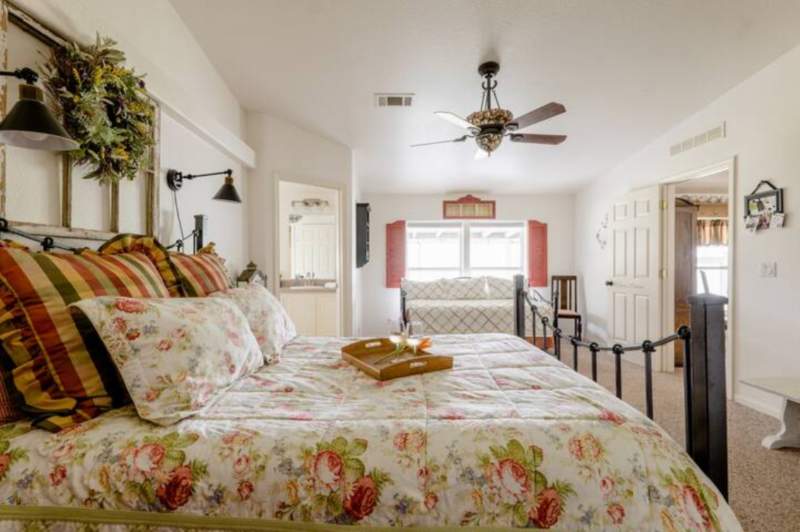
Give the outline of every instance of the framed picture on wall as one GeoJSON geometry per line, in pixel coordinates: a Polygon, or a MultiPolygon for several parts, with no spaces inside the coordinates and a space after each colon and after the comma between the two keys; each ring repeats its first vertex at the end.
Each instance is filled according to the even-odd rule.
{"type": "Polygon", "coordinates": [[[753,231],[775,227],[781,227],[784,221],[783,204],[783,189],[775,187],[772,183],[766,180],[761,180],[751,194],[745,196],[745,227],[749,230],[753,231]],[[768,190],[762,190],[763,187],[768,187],[768,190]]]}

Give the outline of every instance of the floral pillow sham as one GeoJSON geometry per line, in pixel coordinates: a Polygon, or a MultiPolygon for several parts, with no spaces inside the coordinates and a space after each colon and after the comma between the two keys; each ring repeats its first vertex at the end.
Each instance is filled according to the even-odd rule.
{"type": "Polygon", "coordinates": [[[170,298],[142,299],[104,296],[73,303],[73,312],[82,312],[92,324],[105,345],[125,384],[140,417],[160,425],[170,425],[182,419],[204,412],[238,379],[255,371],[263,365],[263,356],[243,314],[233,302],[214,298],[170,298]]]}
{"type": "Polygon", "coordinates": [[[255,284],[251,284],[244,287],[233,288],[211,294],[211,298],[222,298],[234,302],[247,318],[249,325],[257,340],[266,363],[269,364],[277,361],[284,346],[297,336],[295,325],[282,305],[265,287],[255,284]]]}

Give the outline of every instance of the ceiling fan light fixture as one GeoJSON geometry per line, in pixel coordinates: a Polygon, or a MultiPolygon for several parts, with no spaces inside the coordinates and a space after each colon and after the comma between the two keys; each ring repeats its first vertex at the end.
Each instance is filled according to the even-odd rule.
{"type": "Polygon", "coordinates": [[[475,126],[480,127],[490,125],[499,125],[501,126],[509,122],[513,119],[513,114],[508,110],[500,108],[493,108],[489,109],[485,109],[480,111],[474,112],[467,116],[466,120],[475,126]]]}
{"type": "Polygon", "coordinates": [[[468,138],[474,138],[478,148],[476,159],[489,155],[499,147],[504,137],[508,136],[512,142],[531,144],[556,145],[566,140],[566,135],[534,134],[525,134],[516,132],[565,112],[566,108],[558,102],[550,102],[516,118],[511,111],[502,108],[495,92],[498,83],[494,78],[499,71],[499,63],[491,61],[480,64],[478,72],[484,79],[481,85],[483,92],[480,109],[463,118],[451,112],[437,111],[435,115],[467,131],[467,134],[455,139],[414,144],[410,147],[415,147],[464,141],[468,138]]]}
{"type": "Polygon", "coordinates": [[[490,154],[499,147],[503,139],[503,135],[499,133],[491,132],[489,133],[483,133],[477,136],[475,140],[479,148],[488,154],[490,154]]]}

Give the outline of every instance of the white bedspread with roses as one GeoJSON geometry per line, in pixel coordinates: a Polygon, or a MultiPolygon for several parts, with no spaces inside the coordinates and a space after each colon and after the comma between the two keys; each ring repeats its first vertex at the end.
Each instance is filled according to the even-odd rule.
{"type": "Polygon", "coordinates": [[[546,354],[510,335],[492,334],[436,336],[431,351],[455,356],[454,369],[380,383],[340,361],[340,348],[353,339],[299,338],[285,348],[281,361],[239,381],[208,413],[163,428],[141,420],[129,406],[56,435],[30,428],[23,422],[0,427],[0,498],[2,505],[124,510],[291,521],[349,525],[427,526],[507,526],[562,530],[741,530],[736,517],[710,481],[664,431],[630,406],[546,354]]]}

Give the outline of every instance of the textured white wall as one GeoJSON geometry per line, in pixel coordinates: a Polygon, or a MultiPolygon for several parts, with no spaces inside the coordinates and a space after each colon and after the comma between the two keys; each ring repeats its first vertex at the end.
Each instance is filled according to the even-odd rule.
{"type": "Polygon", "coordinates": [[[197,123],[213,129],[224,128],[235,134],[241,133],[243,114],[238,102],[170,3],[162,0],[138,0],[134,2],[99,0],[18,0],[18,4],[48,25],[70,38],[84,42],[93,42],[97,33],[115,39],[126,54],[128,63],[141,73],[147,73],[146,81],[149,89],[168,101],[178,103],[190,118],[197,123]]]}
{"type": "Polygon", "coordinates": [[[779,404],[776,398],[741,383],[741,379],[761,376],[800,375],[800,359],[795,351],[800,342],[800,330],[797,326],[800,310],[797,295],[800,290],[800,224],[796,221],[800,213],[800,104],[796,96],[800,91],[800,50],[798,46],[672,129],[583,190],[576,199],[575,246],[576,265],[581,281],[581,293],[590,325],[589,333],[604,334],[607,321],[607,297],[604,282],[608,274],[608,249],[601,251],[594,238],[598,225],[614,198],[631,189],[657,183],[666,178],[737,156],[737,172],[735,196],[735,254],[734,293],[735,299],[733,341],[734,396],[738,400],[774,414],[779,404]],[[742,199],[761,179],[770,179],[776,186],[785,187],[786,228],[753,234],[744,230],[742,199]],[[727,122],[727,138],[715,141],[673,157],[669,157],[669,145],[722,123],[727,122]],[[760,278],[760,263],[774,261],[778,264],[778,278],[760,278]]]}
{"type": "MultiPolygon", "coordinates": [[[[194,214],[208,215],[208,234],[203,236],[205,243],[214,242],[218,253],[228,261],[227,265],[231,274],[238,275],[250,259],[248,235],[247,209],[253,203],[248,190],[248,180],[242,175],[242,164],[222,152],[169,116],[162,116],[161,156],[162,174],[160,182],[160,219],[158,237],[165,245],[173,242],[180,236],[174,208],[172,191],[166,186],[165,171],[170,168],[190,173],[203,173],[221,171],[229,168],[233,170],[234,183],[244,203],[239,204],[212,199],[224,181],[224,176],[212,176],[184,182],[183,188],[176,193],[185,235],[194,228],[194,214]]],[[[190,238],[186,243],[185,251],[192,253],[192,242],[190,238]]]]}
{"type": "MultiPolygon", "coordinates": [[[[67,37],[84,43],[93,41],[96,33],[115,39],[126,54],[128,65],[145,74],[148,89],[160,99],[178,108],[163,110],[161,136],[160,215],[159,238],[166,244],[178,237],[171,195],[165,184],[166,169],[173,168],[186,172],[207,172],[232,168],[236,176],[236,185],[246,203],[236,205],[210,200],[223,181],[223,177],[207,178],[186,183],[179,196],[185,230],[192,230],[194,213],[209,215],[210,231],[209,240],[215,241],[221,254],[228,259],[232,273],[236,274],[249,258],[247,228],[247,183],[240,163],[227,152],[186,127],[186,121],[192,122],[194,128],[238,145],[242,129],[243,110],[169,2],[154,0],[131,2],[92,0],[20,0],[19,5],[46,24],[67,37]]],[[[90,225],[98,225],[103,216],[96,197],[100,190],[94,184],[78,182],[80,192],[74,196],[73,205],[77,226],[85,219],[90,225]]],[[[136,212],[142,205],[141,187],[126,183],[121,188],[121,229],[137,230],[136,212]]],[[[21,219],[26,219],[25,212],[31,212],[34,219],[41,208],[42,197],[19,197],[24,203],[13,206],[21,219]]],[[[30,159],[10,162],[14,175],[41,172],[41,162],[30,159]]],[[[8,202],[14,202],[16,198],[9,195],[8,202]]],[[[57,221],[50,215],[50,223],[57,221]]]]}
{"type": "Polygon", "coordinates": [[[268,275],[272,287],[277,280],[274,263],[275,235],[276,179],[340,188],[345,215],[342,221],[345,238],[343,244],[342,296],[345,302],[343,320],[345,334],[349,334],[352,329],[353,301],[352,281],[353,255],[353,239],[347,236],[353,234],[353,176],[352,153],[350,148],[266,113],[249,113],[246,118],[247,142],[256,151],[257,167],[249,172],[249,187],[252,205],[249,218],[251,255],[268,275]]]}
{"type": "MultiPolygon", "coordinates": [[[[400,298],[398,289],[385,287],[386,252],[385,233],[387,224],[397,220],[416,221],[432,221],[442,219],[442,200],[454,199],[454,195],[365,195],[362,200],[371,205],[370,228],[370,262],[358,271],[361,289],[359,334],[369,336],[383,335],[395,327],[400,316],[400,298]]],[[[496,200],[497,219],[518,221],[534,219],[548,223],[548,274],[572,274],[574,269],[572,238],[573,240],[574,199],[573,195],[518,195],[514,196],[489,196],[485,198],[496,200]]]]}

